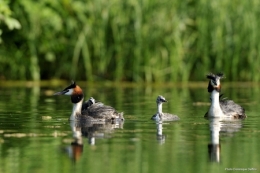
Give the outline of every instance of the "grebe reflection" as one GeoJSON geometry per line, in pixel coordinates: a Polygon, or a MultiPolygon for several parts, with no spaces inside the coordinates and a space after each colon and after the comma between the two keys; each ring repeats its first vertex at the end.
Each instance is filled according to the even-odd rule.
{"type": "Polygon", "coordinates": [[[209,159],[211,162],[220,162],[221,156],[221,152],[220,135],[223,134],[222,136],[224,136],[224,134],[228,136],[233,136],[233,132],[234,133],[238,131],[242,128],[242,121],[238,119],[236,120],[229,120],[221,118],[211,118],[209,119],[210,137],[210,141],[208,145],[208,149],[209,159]]]}

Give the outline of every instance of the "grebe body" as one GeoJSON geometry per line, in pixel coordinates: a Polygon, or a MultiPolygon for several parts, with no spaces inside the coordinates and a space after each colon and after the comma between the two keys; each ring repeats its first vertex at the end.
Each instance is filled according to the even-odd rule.
{"type": "Polygon", "coordinates": [[[70,120],[89,121],[95,121],[106,122],[113,121],[117,120],[122,121],[124,120],[123,115],[123,113],[118,113],[113,107],[105,105],[104,104],[100,102],[96,102],[94,98],[92,97],[87,101],[83,104],[84,97],[82,89],[73,81],[72,80],[72,84],[67,87],[63,90],[54,94],[55,95],[67,95],[71,96],[71,102],[73,103],[73,107],[71,117],[70,115],[70,120]]]}

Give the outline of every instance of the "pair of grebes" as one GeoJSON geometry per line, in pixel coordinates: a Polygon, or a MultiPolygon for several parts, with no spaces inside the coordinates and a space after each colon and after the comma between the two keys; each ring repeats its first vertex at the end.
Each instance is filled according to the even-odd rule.
{"type": "MultiPolygon", "coordinates": [[[[73,108],[72,113],[69,120],[83,121],[90,122],[107,122],[124,121],[123,113],[119,113],[112,107],[96,101],[92,96],[90,99],[83,103],[84,97],[82,89],[73,81],[72,84],[61,91],[54,94],[55,95],[67,95],[71,96],[71,101],[73,104],[73,108]]],[[[246,118],[245,110],[239,105],[235,103],[232,100],[222,99],[220,94],[221,88],[220,79],[224,77],[222,73],[216,74],[211,74],[206,75],[209,80],[208,91],[211,95],[210,99],[211,101],[211,105],[208,111],[205,115],[205,117],[212,118],[218,117],[219,118],[228,118],[241,119],[246,118]]],[[[179,116],[168,113],[162,113],[162,104],[167,101],[163,96],[159,95],[156,100],[157,104],[157,113],[151,117],[152,120],[161,121],[172,121],[179,120],[179,116]]]]}

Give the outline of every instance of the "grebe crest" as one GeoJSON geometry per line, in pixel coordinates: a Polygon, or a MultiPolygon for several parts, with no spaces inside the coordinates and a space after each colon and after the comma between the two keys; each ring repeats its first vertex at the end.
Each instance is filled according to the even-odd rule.
{"type": "Polygon", "coordinates": [[[162,104],[168,101],[163,97],[164,96],[159,95],[156,100],[157,106],[157,113],[154,115],[153,115],[151,119],[153,120],[160,121],[170,121],[179,120],[179,117],[176,115],[171,114],[167,113],[163,113],[162,110],[162,104]]]}
{"type": "Polygon", "coordinates": [[[221,73],[215,74],[211,73],[206,76],[209,80],[210,79],[208,86],[208,92],[211,93],[211,98],[210,96],[211,104],[211,105],[208,112],[205,115],[205,117],[213,117],[232,118],[244,118],[246,117],[245,112],[245,110],[239,105],[235,103],[231,100],[223,99],[219,100],[222,95],[220,95],[221,87],[220,79],[224,78],[224,77],[223,73],[221,73]]]}

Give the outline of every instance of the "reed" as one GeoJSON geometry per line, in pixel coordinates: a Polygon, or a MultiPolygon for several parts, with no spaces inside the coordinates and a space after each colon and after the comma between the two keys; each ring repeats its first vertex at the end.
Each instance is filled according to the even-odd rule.
{"type": "Polygon", "coordinates": [[[95,81],[109,80],[114,81],[153,82],[203,80],[208,72],[224,72],[229,80],[240,81],[259,81],[260,47],[259,41],[260,37],[258,30],[260,23],[258,15],[260,2],[256,0],[235,2],[223,0],[213,0],[209,2],[204,0],[186,0],[182,1],[158,0],[133,0],[123,1],[115,0],[107,1],[103,0],[89,1],[54,1],[44,0],[39,3],[31,0],[25,1],[18,0],[9,4],[13,17],[21,23],[22,29],[9,31],[7,27],[0,30],[4,33],[1,37],[2,41],[0,61],[2,67],[0,69],[1,77],[7,79],[30,79],[35,80],[55,78],[95,81]],[[13,64],[19,63],[19,67],[10,65],[6,60],[7,56],[11,59],[13,64]]]}

